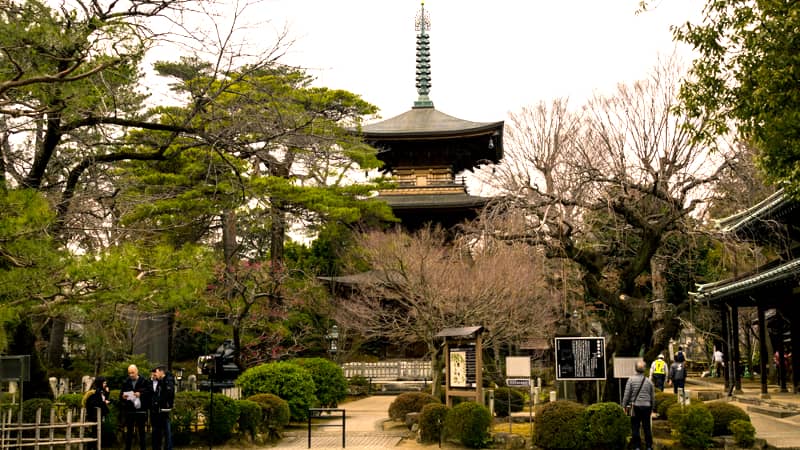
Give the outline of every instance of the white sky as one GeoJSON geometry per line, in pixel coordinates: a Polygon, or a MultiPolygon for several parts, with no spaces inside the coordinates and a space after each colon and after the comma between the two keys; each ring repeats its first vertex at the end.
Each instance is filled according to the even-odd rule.
{"type": "MultiPolygon", "coordinates": [[[[670,55],[676,48],[669,27],[698,17],[703,2],[695,0],[660,0],[647,12],[635,15],[639,0],[429,0],[424,4],[431,20],[432,87],[430,96],[438,110],[465,120],[478,121],[504,121],[508,113],[542,100],[568,96],[573,104],[580,104],[595,91],[608,92],[619,82],[630,82],[644,77],[655,65],[659,56],[670,55]]],[[[351,91],[379,107],[382,118],[386,119],[410,109],[417,97],[415,85],[415,64],[416,36],[414,20],[420,5],[420,0],[265,0],[247,14],[262,21],[258,35],[266,47],[274,32],[286,26],[295,43],[281,61],[307,68],[318,80],[318,85],[351,91]]],[[[689,50],[679,47],[679,52],[688,61],[689,50]]]]}

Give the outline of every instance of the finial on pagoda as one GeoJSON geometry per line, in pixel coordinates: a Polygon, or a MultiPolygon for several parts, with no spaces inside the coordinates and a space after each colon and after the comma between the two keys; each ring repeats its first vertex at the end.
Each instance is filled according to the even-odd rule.
{"type": "Polygon", "coordinates": [[[419,95],[418,99],[414,102],[414,108],[433,108],[433,104],[428,95],[430,91],[431,85],[430,43],[427,31],[430,27],[430,19],[424,7],[424,0],[421,3],[421,8],[416,17],[415,24],[415,29],[418,33],[416,39],[416,87],[419,95]]]}

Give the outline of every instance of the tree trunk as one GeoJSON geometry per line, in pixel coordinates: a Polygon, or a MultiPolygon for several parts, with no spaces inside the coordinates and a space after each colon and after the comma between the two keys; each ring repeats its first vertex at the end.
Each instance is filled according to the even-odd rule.
{"type": "Polygon", "coordinates": [[[50,333],[50,337],[47,349],[46,362],[48,368],[53,369],[62,368],[64,340],[66,325],[66,320],[60,316],[52,317],[52,324],[50,333]]]}

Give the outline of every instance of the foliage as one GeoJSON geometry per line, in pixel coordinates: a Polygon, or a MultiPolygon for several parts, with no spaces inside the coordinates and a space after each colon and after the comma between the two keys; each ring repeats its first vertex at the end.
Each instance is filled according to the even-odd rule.
{"type": "Polygon", "coordinates": [[[272,394],[256,394],[246,399],[260,405],[262,421],[259,425],[259,430],[266,431],[270,439],[276,439],[280,438],[280,433],[287,424],[288,426],[291,416],[288,402],[272,394]]]}
{"type": "Polygon", "coordinates": [[[669,408],[668,413],[668,420],[673,433],[678,439],[681,444],[689,448],[698,448],[702,449],[706,448],[710,445],[714,427],[714,419],[706,405],[701,402],[695,402],[682,407],[680,404],[676,404],[669,408]]]}
{"type": "Polygon", "coordinates": [[[321,407],[336,407],[340,401],[346,397],[348,388],[348,382],[344,375],[342,368],[332,361],[322,358],[301,358],[293,361],[310,372],[316,388],[315,395],[321,407]]]}
{"type": "Polygon", "coordinates": [[[583,447],[585,440],[583,433],[586,428],[584,414],[584,407],[576,402],[560,400],[545,404],[537,411],[533,440],[535,445],[545,449],[579,449],[583,447]]]}
{"type": "Polygon", "coordinates": [[[488,409],[484,406],[470,401],[466,401],[455,406],[446,414],[444,424],[444,432],[448,439],[456,439],[469,448],[483,448],[490,440],[490,428],[492,421],[491,415],[488,409]]]}
{"type": "Polygon", "coordinates": [[[439,400],[434,397],[430,394],[423,392],[403,392],[396,397],[392,402],[389,407],[388,413],[390,418],[394,420],[404,421],[408,413],[420,413],[424,406],[430,403],[439,403],[439,400]]]}
{"type": "Polygon", "coordinates": [[[370,389],[370,380],[364,376],[356,375],[348,379],[348,394],[358,396],[367,395],[370,389]]]}
{"type": "Polygon", "coordinates": [[[506,387],[495,388],[494,395],[495,414],[499,417],[505,417],[509,415],[509,406],[510,408],[510,412],[518,412],[523,410],[525,401],[525,395],[518,389],[506,387]]]}
{"type": "Polygon", "coordinates": [[[239,410],[236,400],[224,395],[213,395],[213,400],[206,404],[204,412],[206,418],[213,417],[213,421],[207,431],[211,434],[210,439],[216,443],[222,443],[228,440],[232,436],[239,417],[239,410]]]}
{"type": "Polygon", "coordinates": [[[74,410],[78,410],[84,406],[84,394],[76,393],[70,394],[64,394],[58,397],[56,400],[57,403],[63,403],[66,407],[74,410]]]}
{"type": "Polygon", "coordinates": [[[418,420],[420,439],[422,443],[430,443],[439,442],[444,428],[445,419],[450,410],[445,404],[438,403],[427,403],[422,409],[418,420]]]}
{"type": "Polygon", "coordinates": [[[237,378],[236,383],[242,389],[242,393],[246,398],[256,394],[267,393],[275,395],[287,401],[291,412],[290,416],[292,421],[302,421],[307,418],[308,410],[318,401],[314,395],[316,387],[311,374],[301,366],[290,362],[275,362],[260,365],[247,369],[237,378]]]}
{"type": "Polygon", "coordinates": [[[248,433],[251,437],[255,437],[263,420],[261,406],[256,402],[249,400],[237,400],[237,405],[239,409],[238,429],[240,433],[248,433]]]}
{"type": "Polygon", "coordinates": [[[41,410],[41,416],[42,420],[48,420],[50,413],[50,411],[53,407],[53,401],[46,398],[33,398],[22,401],[23,415],[23,421],[26,422],[31,423],[35,422],[36,414],[37,410],[41,410]]]}
{"type": "Polygon", "coordinates": [[[603,403],[597,403],[589,406],[585,409],[584,413],[586,444],[593,449],[613,449],[624,448],[626,442],[631,433],[630,420],[620,405],[616,403],[608,402],[603,403]]]}
{"type": "Polygon", "coordinates": [[[678,403],[678,397],[673,393],[660,392],[659,394],[657,391],[655,398],[656,411],[658,415],[661,419],[668,419],[668,412],[670,408],[678,403]]]}
{"type": "Polygon", "coordinates": [[[771,182],[788,181],[789,190],[796,193],[800,184],[800,171],[797,164],[800,157],[800,123],[797,112],[800,108],[800,98],[796,94],[797,68],[800,64],[800,56],[796,50],[800,21],[794,2],[755,2],[744,0],[719,1],[706,0],[702,23],[687,23],[675,30],[675,39],[689,44],[699,53],[681,90],[682,112],[691,116],[704,118],[715,126],[711,130],[694,131],[698,140],[713,143],[715,138],[735,126],[741,140],[752,143],[759,149],[759,162],[771,182]]]}
{"type": "MultiPolygon", "coordinates": [[[[109,364],[102,374],[106,379],[110,388],[115,389],[121,388],[128,376],[127,370],[130,365],[136,365],[140,376],[147,378],[150,372],[151,367],[155,367],[151,364],[143,353],[138,355],[133,355],[123,361],[117,361],[109,364]]],[[[118,397],[113,398],[118,400],[118,397]]]]}
{"type": "Polygon", "coordinates": [[[736,405],[722,401],[707,402],[706,405],[714,420],[713,436],[719,436],[729,434],[729,423],[735,420],[751,421],[749,415],[741,408],[736,405]]]}
{"type": "Polygon", "coordinates": [[[204,413],[207,408],[210,396],[209,392],[193,391],[181,391],[176,393],[172,412],[171,413],[171,422],[173,437],[173,443],[176,445],[186,445],[190,442],[193,435],[198,424],[198,418],[204,413]]]}
{"type": "Polygon", "coordinates": [[[735,442],[742,447],[748,448],[752,446],[755,441],[755,428],[749,420],[734,419],[729,424],[729,429],[734,438],[735,442]]]}

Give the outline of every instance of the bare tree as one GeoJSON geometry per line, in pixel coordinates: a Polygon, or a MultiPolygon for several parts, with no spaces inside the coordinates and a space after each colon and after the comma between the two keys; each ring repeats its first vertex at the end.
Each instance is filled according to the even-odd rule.
{"type": "MultiPolygon", "coordinates": [[[[361,240],[361,256],[372,268],[368,283],[361,283],[354,294],[341,302],[335,316],[341,327],[354,329],[368,337],[380,337],[399,344],[424,343],[436,369],[440,368],[439,347],[434,336],[444,328],[477,325],[485,326],[488,331],[484,341],[488,349],[497,349],[530,336],[552,337],[553,300],[547,293],[538,255],[530,253],[526,246],[483,247],[476,241],[469,247],[449,244],[441,231],[425,229],[412,236],[399,231],[365,233],[361,240]]],[[[437,389],[440,384],[440,370],[434,370],[433,386],[437,389]]]]}
{"type": "Polygon", "coordinates": [[[702,119],[690,119],[673,115],[681,73],[672,59],[659,65],[646,80],[620,85],[611,96],[595,95],[576,117],[562,107],[563,101],[556,101],[551,108],[540,107],[523,111],[524,118],[514,117],[510,134],[508,161],[503,163],[497,188],[505,193],[472,231],[477,236],[491,236],[499,241],[523,241],[541,247],[549,258],[568,260],[578,266],[585,299],[602,307],[605,311],[597,316],[610,338],[608,352],[633,356],[644,350],[652,358],[679,329],[678,317],[688,306],[686,291],[670,289],[668,284],[691,276],[692,233],[721,170],[727,167],[735,149],[722,146],[713,154],[693,140],[688,128],[703,129],[702,119]]]}

